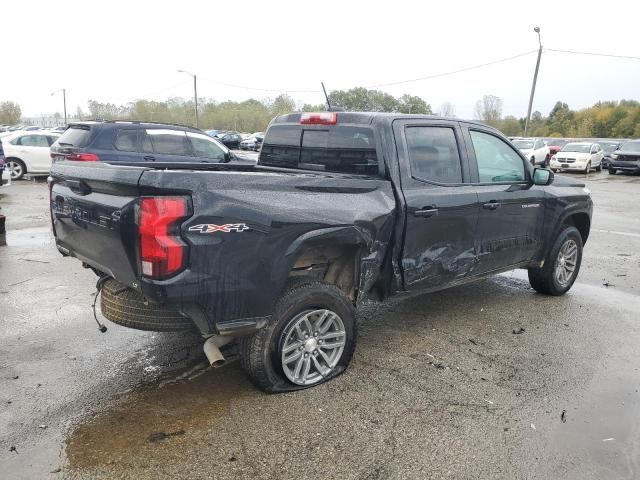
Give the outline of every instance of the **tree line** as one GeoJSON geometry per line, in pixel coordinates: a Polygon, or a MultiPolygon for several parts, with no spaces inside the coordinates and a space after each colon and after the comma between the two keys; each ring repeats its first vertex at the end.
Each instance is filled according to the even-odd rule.
{"type": "MultiPolygon", "coordinates": [[[[546,117],[539,110],[532,114],[528,130],[528,136],[537,137],[599,138],[640,138],[640,102],[633,100],[621,100],[619,101],[600,101],[590,107],[578,110],[572,110],[566,103],[558,101],[546,117]]],[[[476,104],[476,118],[501,130],[507,136],[520,136],[524,134],[525,118],[517,118],[513,116],[502,116],[502,101],[497,96],[487,95],[476,104]]]]}
{"type": "MultiPolygon", "coordinates": [[[[546,117],[539,111],[533,112],[528,131],[529,136],[553,137],[640,138],[640,102],[633,100],[601,101],[588,108],[573,110],[564,102],[558,101],[546,117]]],[[[283,94],[273,99],[218,102],[212,99],[199,99],[199,126],[203,129],[218,129],[248,132],[263,131],[274,116],[295,111],[326,111],[326,104],[298,104],[289,95],[283,94]]],[[[191,125],[195,124],[194,101],[180,98],[171,98],[165,101],[140,100],[120,105],[89,100],[87,112],[80,108],[70,117],[74,120],[100,119],[105,120],[133,120],[191,125]]],[[[428,114],[434,113],[430,104],[423,98],[406,94],[396,97],[381,91],[358,87],[347,90],[335,90],[329,94],[329,102],[350,111],[396,112],[401,113],[428,114]]],[[[475,118],[497,128],[509,136],[520,136],[524,134],[525,119],[512,116],[503,116],[503,102],[498,96],[486,95],[476,103],[475,118]]],[[[21,113],[20,106],[13,102],[0,102],[0,124],[14,124],[20,121],[21,113]]],[[[455,117],[455,105],[445,101],[435,113],[450,117],[455,117]]],[[[57,111],[55,118],[62,118],[57,111]]]]}

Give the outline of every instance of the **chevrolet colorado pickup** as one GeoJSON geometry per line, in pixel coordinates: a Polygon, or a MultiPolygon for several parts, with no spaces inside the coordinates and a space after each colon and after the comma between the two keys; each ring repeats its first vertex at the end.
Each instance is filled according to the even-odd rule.
{"type": "Polygon", "coordinates": [[[429,116],[376,113],[327,112],[280,115],[269,124],[257,165],[184,163],[169,164],[56,161],[49,177],[51,214],[57,247],[63,255],[75,257],[100,276],[102,314],[111,321],[134,328],[161,331],[196,329],[206,340],[203,348],[213,366],[224,361],[218,346],[235,336],[245,370],[256,386],[271,393],[315,386],[345,371],[353,355],[357,338],[356,309],[366,298],[376,300],[443,289],[516,268],[527,268],[531,287],[544,294],[561,295],[571,288],[580,268],[583,246],[589,234],[592,210],[591,196],[583,183],[531,165],[513,145],[495,129],[479,123],[429,116]]]}

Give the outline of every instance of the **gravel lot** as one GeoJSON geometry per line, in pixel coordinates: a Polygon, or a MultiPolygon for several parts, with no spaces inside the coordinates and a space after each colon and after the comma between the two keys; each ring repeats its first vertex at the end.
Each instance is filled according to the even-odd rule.
{"type": "Polygon", "coordinates": [[[129,330],[110,323],[107,334],[99,334],[90,312],[96,277],[73,259],[60,257],[51,239],[45,182],[20,181],[0,190],[0,211],[7,216],[8,246],[0,248],[0,477],[10,479],[55,478],[108,478],[252,479],[299,478],[390,479],[638,478],[640,474],[640,282],[640,177],[610,176],[605,172],[586,176],[595,204],[593,225],[577,284],[564,298],[539,296],[528,285],[525,272],[517,271],[474,284],[407,300],[368,305],[360,312],[360,339],[354,362],[346,374],[323,386],[293,394],[265,395],[254,388],[245,378],[237,362],[218,370],[204,369],[200,338],[186,334],[156,334],[129,330]]]}

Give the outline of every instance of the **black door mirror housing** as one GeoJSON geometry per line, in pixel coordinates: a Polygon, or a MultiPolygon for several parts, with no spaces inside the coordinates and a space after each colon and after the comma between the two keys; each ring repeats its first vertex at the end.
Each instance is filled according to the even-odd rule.
{"type": "Polygon", "coordinates": [[[543,186],[549,185],[553,182],[554,178],[554,173],[550,170],[542,168],[535,168],[533,174],[533,184],[543,186]]]}

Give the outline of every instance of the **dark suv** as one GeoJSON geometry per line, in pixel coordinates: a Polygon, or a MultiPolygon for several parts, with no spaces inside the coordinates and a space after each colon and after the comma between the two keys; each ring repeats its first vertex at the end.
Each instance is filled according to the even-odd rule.
{"type": "Polygon", "coordinates": [[[132,163],[142,162],[169,163],[183,162],[190,163],[224,163],[236,158],[226,146],[197,129],[178,125],[117,121],[89,121],[71,124],[58,140],[51,146],[51,156],[53,161],[64,160],[117,162],[132,163]]]}

